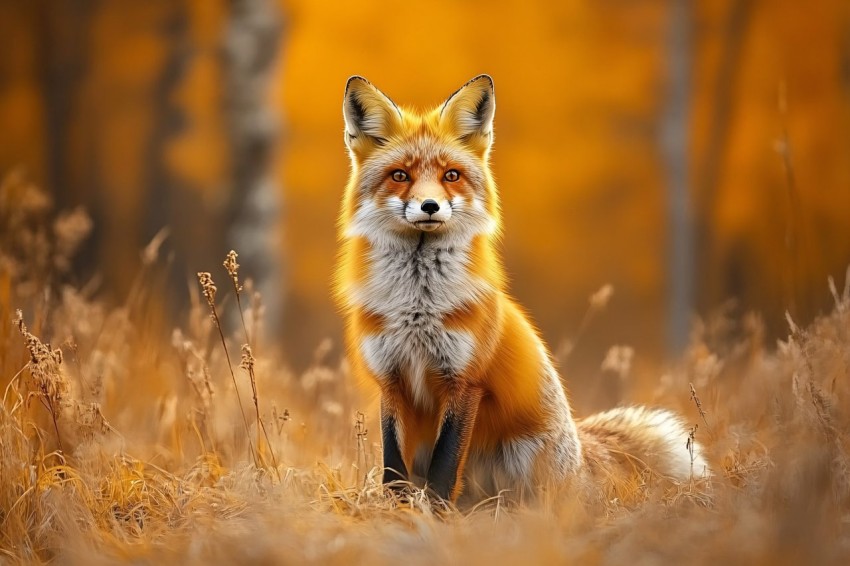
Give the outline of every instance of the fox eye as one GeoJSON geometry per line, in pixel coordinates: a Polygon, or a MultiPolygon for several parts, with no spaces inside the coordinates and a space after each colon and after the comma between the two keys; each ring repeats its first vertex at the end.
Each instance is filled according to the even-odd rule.
{"type": "Polygon", "coordinates": [[[445,174],[444,177],[447,182],[453,182],[457,181],[460,177],[460,173],[456,170],[454,169],[450,169],[452,170],[448,170],[445,174]]]}
{"type": "Polygon", "coordinates": [[[404,171],[399,169],[395,170],[391,173],[391,178],[397,182],[406,182],[409,178],[408,174],[404,171]]]}

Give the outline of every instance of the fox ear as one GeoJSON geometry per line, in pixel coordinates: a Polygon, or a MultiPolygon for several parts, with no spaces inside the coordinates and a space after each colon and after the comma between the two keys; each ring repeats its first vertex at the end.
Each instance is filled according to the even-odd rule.
{"type": "Polygon", "coordinates": [[[401,112],[392,100],[375,87],[364,78],[359,76],[352,76],[347,83],[344,96],[343,111],[346,129],[346,145],[355,152],[366,148],[371,145],[383,145],[392,134],[401,125],[401,112]]]}
{"type": "Polygon", "coordinates": [[[495,110],[495,102],[494,85],[490,76],[482,74],[469,81],[447,99],[440,110],[441,120],[449,125],[460,139],[471,142],[476,141],[489,147],[492,139],[492,127],[495,110]]]}

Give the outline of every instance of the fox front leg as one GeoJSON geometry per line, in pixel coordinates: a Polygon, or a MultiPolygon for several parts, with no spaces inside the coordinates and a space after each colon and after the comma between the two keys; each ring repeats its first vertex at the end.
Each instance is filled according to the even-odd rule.
{"type": "Polygon", "coordinates": [[[385,393],[382,397],[381,406],[381,421],[383,448],[383,476],[382,483],[386,484],[398,481],[406,481],[408,477],[408,472],[405,465],[399,440],[399,428],[398,414],[385,393]]]}
{"type": "Polygon", "coordinates": [[[455,501],[459,495],[462,488],[462,476],[469,450],[470,442],[478,410],[483,393],[480,389],[471,388],[459,392],[451,397],[442,419],[438,438],[436,442],[427,476],[427,487],[442,499],[455,501]]]}

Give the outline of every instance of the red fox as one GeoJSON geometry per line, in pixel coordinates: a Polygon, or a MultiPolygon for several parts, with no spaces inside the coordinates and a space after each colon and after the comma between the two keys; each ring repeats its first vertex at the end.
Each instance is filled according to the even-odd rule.
{"type": "Polygon", "coordinates": [[[482,495],[508,489],[522,492],[577,476],[610,475],[619,467],[646,468],[680,480],[708,471],[698,445],[687,449],[688,434],[681,420],[671,412],[637,407],[616,409],[577,421],[573,418],[568,398],[545,343],[520,306],[509,296],[499,249],[501,226],[499,197],[489,166],[495,106],[494,85],[489,75],[473,78],[429,113],[420,113],[400,107],[363,77],[350,77],[344,92],[345,141],[351,160],[350,179],[346,187],[339,224],[340,251],[335,277],[335,294],[346,321],[346,345],[355,377],[372,379],[380,386],[384,483],[423,477],[430,492],[454,502],[466,485],[482,495]]]}

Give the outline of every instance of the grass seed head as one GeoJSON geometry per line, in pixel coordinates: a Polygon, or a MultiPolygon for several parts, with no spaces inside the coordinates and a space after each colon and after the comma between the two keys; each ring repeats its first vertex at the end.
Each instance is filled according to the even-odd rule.
{"type": "Polygon", "coordinates": [[[233,250],[229,251],[223,264],[226,270],[233,282],[234,288],[237,293],[241,292],[242,288],[240,284],[239,285],[238,270],[240,266],[237,262],[238,254],[233,250]]]}
{"type": "Polygon", "coordinates": [[[215,306],[215,299],[217,291],[217,288],[209,272],[198,272],[197,274],[201,288],[202,288],[203,294],[206,299],[208,304],[211,308],[215,306]]]}
{"type": "Polygon", "coordinates": [[[253,371],[255,363],[255,359],[251,347],[247,344],[243,344],[241,348],[241,358],[240,367],[245,370],[249,372],[249,373],[253,371]]]}
{"type": "Polygon", "coordinates": [[[609,284],[606,284],[592,294],[589,300],[591,308],[595,310],[601,310],[605,308],[613,295],[614,289],[613,285],[609,284]]]}
{"type": "Polygon", "coordinates": [[[52,349],[48,343],[44,343],[35,335],[29,332],[23,318],[22,311],[17,309],[14,322],[25,341],[27,349],[30,355],[29,369],[36,389],[46,400],[57,404],[62,402],[66,396],[68,389],[68,383],[60,368],[63,362],[63,355],[61,349],[52,349]]]}

